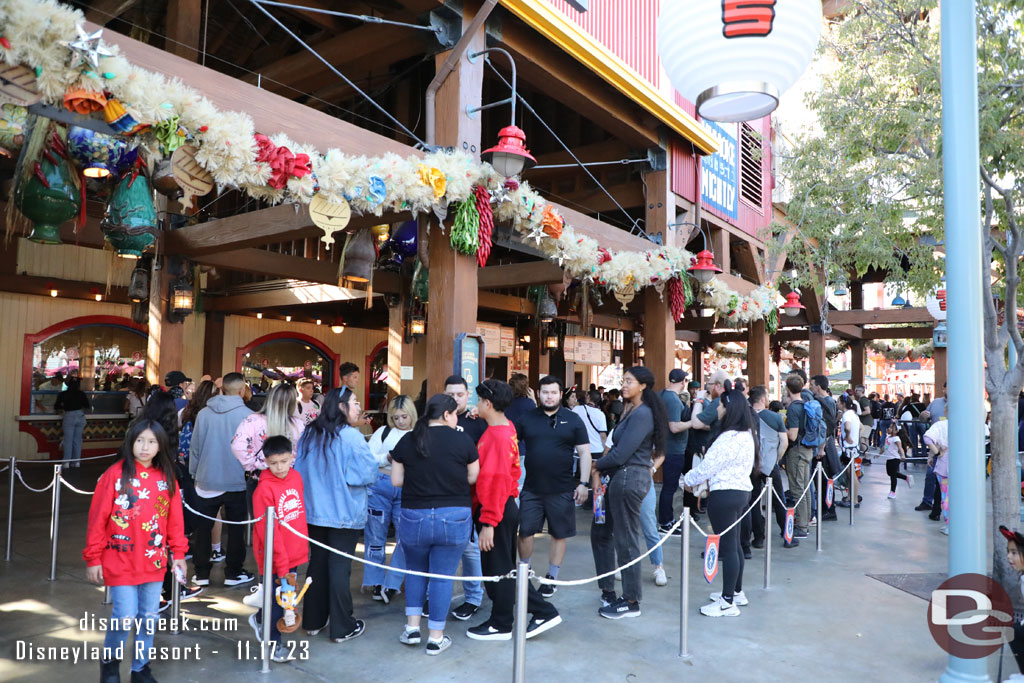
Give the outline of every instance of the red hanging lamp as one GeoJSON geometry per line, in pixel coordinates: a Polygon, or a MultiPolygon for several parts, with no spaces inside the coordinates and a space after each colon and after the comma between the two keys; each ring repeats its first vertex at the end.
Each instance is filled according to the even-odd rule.
{"type": "Polygon", "coordinates": [[[799,315],[800,311],[806,308],[800,301],[800,295],[797,291],[792,291],[786,295],[786,301],[779,309],[782,313],[790,317],[794,317],[799,315]]]}
{"type": "Polygon", "coordinates": [[[505,177],[513,177],[536,165],[536,160],[530,153],[526,146],[526,139],[524,131],[515,125],[509,125],[500,130],[498,145],[481,152],[481,159],[491,164],[498,173],[505,177]]]}
{"type": "Polygon", "coordinates": [[[716,275],[723,271],[714,262],[714,253],[707,249],[704,249],[696,255],[692,265],[686,271],[695,278],[699,283],[703,284],[712,280],[716,275]]]}

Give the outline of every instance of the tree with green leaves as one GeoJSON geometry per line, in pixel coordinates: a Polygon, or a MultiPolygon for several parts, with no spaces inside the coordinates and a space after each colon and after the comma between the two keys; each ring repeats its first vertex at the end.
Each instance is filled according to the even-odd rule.
{"type": "MultiPolygon", "coordinates": [[[[800,135],[780,163],[780,175],[792,194],[786,210],[797,234],[787,245],[793,286],[824,288],[838,282],[848,282],[873,269],[887,273],[886,283],[923,294],[935,289],[944,272],[940,49],[938,0],[869,0],[850,2],[844,17],[831,23],[816,61],[821,83],[805,100],[817,120],[819,129],[800,135]]],[[[1024,384],[1024,345],[1015,314],[1021,289],[1021,259],[1024,249],[1024,9],[1021,0],[978,0],[978,65],[981,178],[978,196],[984,229],[983,268],[993,275],[985,279],[983,299],[985,380],[991,406],[991,426],[994,576],[1008,588],[1016,586],[1016,575],[1007,564],[998,524],[1019,527],[1020,490],[1015,462],[1017,449],[1017,399],[1024,384]]],[[[792,228],[775,224],[772,229],[778,236],[792,228]]]]}

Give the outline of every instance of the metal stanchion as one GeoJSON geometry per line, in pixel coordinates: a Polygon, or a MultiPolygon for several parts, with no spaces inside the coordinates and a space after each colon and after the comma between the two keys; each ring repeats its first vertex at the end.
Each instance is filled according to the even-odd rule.
{"type": "Polygon", "coordinates": [[[112,603],[110,592],[110,587],[105,585],[104,590],[104,596],[102,604],[107,605],[113,604],[112,603]]]}
{"type": "Polygon", "coordinates": [[[51,551],[49,580],[52,581],[56,580],[57,555],[58,551],[58,536],[60,497],[61,489],[60,476],[63,465],[57,464],[54,468],[53,481],[50,536],[51,536],[51,551]]]}
{"type": "Polygon", "coordinates": [[[854,510],[858,503],[857,482],[857,474],[855,468],[855,459],[850,462],[849,470],[850,484],[849,488],[850,492],[850,510],[849,525],[854,526],[854,510]]]}
{"type": "Polygon", "coordinates": [[[5,558],[6,562],[11,560],[12,550],[13,515],[14,505],[15,480],[16,476],[16,457],[12,456],[9,459],[9,491],[8,502],[5,558]]]}
{"type": "Polygon", "coordinates": [[[772,533],[771,528],[773,513],[773,503],[774,481],[770,475],[766,482],[766,488],[767,498],[765,520],[765,554],[764,577],[764,589],[770,588],[770,569],[771,565],[772,533]]]}
{"type": "Polygon", "coordinates": [[[822,552],[822,531],[824,524],[825,504],[825,498],[824,491],[822,487],[822,468],[821,461],[818,461],[815,474],[815,494],[817,498],[818,506],[818,520],[816,538],[816,551],[822,552]]]}
{"type": "Polygon", "coordinates": [[[689,603],[688,594],[689,572],[689,561],[688,563],[690,532],[690,507],[684,507],[682,529],[680,557],[681,561],[680,600],[680,646],[679,657],[688,660],[691,656],[688,651],[688,625],[689,603]]]}
{"type": "Polygon", "coordinates": [[[520,561],[518,565],[516,579],[516,599],[513,636],[514,654],[513,683],[525,683],[525,648],[527,617],[527,608],[530,564],[520,561]]]}
{"type": "Polygon", "coordinates": [[[270,673],[271,641],[271,617],[273,594],[272,580],[273,574],[274,520],[274,507],[270,506],[266,510],[265,522],[266,526],[263,565],[262,638],[261,650],[262,660],[261,673],[270,673]]]}
{"type": "Polygon", "coordinates": [[[180,622],[180,612],[181,584],[178,583],[177,576],[173,569],[173,554],[169,554],[172,569],[171,588],[171,615],[170,634],[177,635],[181,633],[180,622]]]}

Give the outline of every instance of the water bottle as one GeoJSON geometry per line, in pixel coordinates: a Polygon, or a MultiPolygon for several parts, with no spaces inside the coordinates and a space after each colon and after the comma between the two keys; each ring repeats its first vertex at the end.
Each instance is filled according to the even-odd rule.
{"type": "Polygon", "coordinates": [[[594,520],[594,524],[602,525],[606,523],[606,512],[604,506],[604,499],[606,488],[607,478],[602,476],[600,486],[594,492],[593,502],[594,520]]]}

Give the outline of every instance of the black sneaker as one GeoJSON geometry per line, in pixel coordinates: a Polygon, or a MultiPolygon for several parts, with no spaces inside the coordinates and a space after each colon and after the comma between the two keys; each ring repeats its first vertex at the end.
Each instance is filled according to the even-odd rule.
{"type": "Polygon", "coordinates": [[[602,591],[601,598],[602,607],[606,607],[613,604],[617,602],[617,596],[614,590],[610,590],[608,591],[602,591]]]}
{"type": "Polygon", "coordinates": [[[762,538],[756,538],[751,542],[751,547],[755,549],[763,549],[766,541],[762,538]]]}
{"type": "MultiPolygon", "coordinates": [[[[553,596],[557,591],[557,586],[550,584],[541,584],[539,591],[540,595],[545,598],[549,598],[553,596]]],[[[545,578],[550,579],[555,579],[550,574],[546,574],[545,578]]]]}
{"type": "Polygon", "coordinates": [[[399,638],[399,642],[408,645],[418,645],[421,641],[421,633],[419,629],[413,629],[405,628],[399,638]]]}
{"type": "Polygon", "coordinates": [[[341,637],[331,639],[338,644],[361,636],[365,631],[365,622],[362,620],[356,620],[355,626],[351,632],[341,637]]]}
{"type": "Polygon", "coordinates": [[[632,603],[621,597],[615,603],[599,609],[599,615],[609,619],[618,619],[632,617],[638,617],[642,614],[638,603],[632,603]]]}
{"type": "Polygon", "coordinates": [[[234,576],[226,576],[224,580],[224,586],[234,586],[241,585],[252,582],[255,578],[255,576],[243,571],[234,576]]]}
{"type": "Polygon", "coordinates": [[[562,623],[562,617],[556,614],[555,616],[548,619],[544,619],[532,618],[527,627],[526,636],[526,640],[534,637],[562,623]]]}
{"type": "Polygon", "coordinates": [[[751,548],[747,547],[749,548],[743,548],[742,550],[744,558],[748,560],[753,558],[752,557],[752,553],[751,548]]]}
{"type": "Polygon", "coordinates": [[[132,671],[130,677],[131,683],[157,683],[157,681],[152,674],[149,665],[147,664],[139,671],[132,671]]]}
{"type": "Polygon", "coordinates": [[[838,519],[837,513],[833,509],[833,511],[825,513],[822,517],[823,521],[837,521],[838,519]]]}
{"type": "Polygon", "coordinates": [[[210,560],[212,563],[216,563],[225,561],[226,557],[225,553],[219,550],[216,550],[211,553],[210,560]]]}
{"type": "Polygon", "coordinates": [[[511,630],[507,631],[502,631],[495,628],[486,622],[477,626],[469,628],[466,632],[467,637],[475,640],[490,641],[502,641],[511,640],[512,635],[511,630]]]}
{"type": "Polygon", "coordinates": [[[932,507],[932,504],[927,504],[922,502],[913,509],[916,511],[930,511],[932,507]]]}
{"type": "Polygon", "coordinates": [[[788,542],[784,540],[783,544],[783,548],[790,548],[799,547],[800,543],[798,539],[794,537],[792,541],[788,542]]]}
{"type": "Polygon", "coordinates": [[[426,647],[426,655],[435,656],[440,654],[452,645],[452,641],[449,636],[445,635],[440,642],[429,640],[426,647]]]}
{"type": "Polygon", "coordinates": [[[180,601],[184,601],[198,596],[205,590],[200,586],[180,586],[180,601]]]}
{"type": "Polygon", "coordinates": [[[383,589],[381,593],[381,601],[386,605],[393,601],[395,597],[398,593],[398,589],[383,589]]]}
{"type": "Polygon", "coordinates": [[[808,538],[809,534],[807,530],[794,530],[794,539],[801,539],[808,538]]]}
{"type": "Polygon", "coordinates": [[[386,603],[388,602],[383,595],[383,590],[382,586],[374,586],[372,593],[372,599],[375,601],[381,601],[386,603]]]}
{"type": "Polygon", "coordinates": [[[464,602],[452,611],[452,615],[457,619],[461,621],[465,621],[469,619],[479,610],[479,606],[466,602],[464,602]]]}

